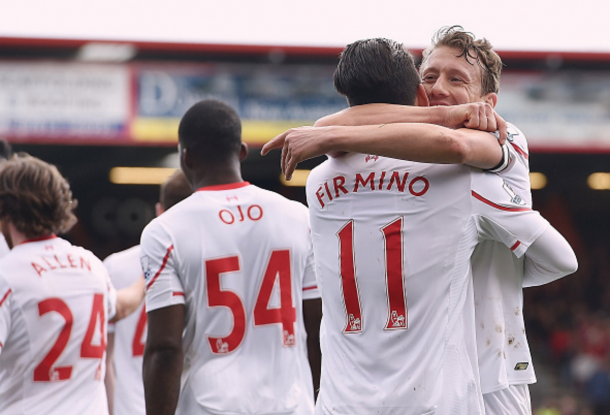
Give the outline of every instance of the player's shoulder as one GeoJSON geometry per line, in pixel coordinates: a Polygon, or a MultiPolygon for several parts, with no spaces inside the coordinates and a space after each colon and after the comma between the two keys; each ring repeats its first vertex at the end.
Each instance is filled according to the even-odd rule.
{"type": "Polygon", "coordinates": [[[319,177],[325,175],[326,171],[330,168],[331,162],[334,159],[329,159],[314,167],[310,172],[307,179],[306,183],[306,187],[309,187],[313,183],[317,182],[319,177]]]}
{"type": "Polygon", "coordinates": [[[197,209],[192,199],[194,195],[189,196],[189,197],[153,219],[145,226],[141,234],[140,241],[141,250],[147,251],[153,245],[170,246],[174,244],[176,235],[180,235],[184,232],[192,232],[194,224],[203,216],[206,216],[204,211],[202,215],[201,209],[197,209]]]}
{"type": "Polygon", "coordinates": [[[5,294],[11,287],[10,275],[7,271],[12,268],[10,268],[10,261],[6,261],[4,256],[4,258],[0,259],[0,302],[5,294]]]}
{"type": "Polygon", "coordinates": [[[525,137],[524,133],[514,124],[507,122],[507,129],[509,134],[518,135],[525,137]]]}
{"type": "Polygon", "coordinates": [[[143,237],[145,233],[150,233],[167,232],[178,225],[189,221],[189,212],[196,210],[200,213],[201,206],[198,202],[198,198],[201,198],[203,192],[194,192],[194,193],[154,218],[145,226],[141,236],[143,237]]]}
{"type": "Polygon", "coordinates": [[[473,175],[472,190],[472,197],[476,200],[474,204],[475,212],[481,211],[479,208],[489,209],[490,207],[501,211],[523,211],[530,210],[524,195],[517,191],[500,175],[487,173],[477,173],[473,175]]]}
{"type": "Polygon", "coordinates": [[[91,262],[88,263],[98,267],[105,268],[101,259],[95,254],[91,251],[81,246],[73,245],[67,241],[64,241],[67,243],[66,250],[87,260],[91,262]]]}
{"type": "Polygon", "coordinates": [[[259,197],[277,208],[276,210],[286,213],[294,213],[300,215],[307,215],[308,210],[307,207],[300,202],[293,200],[289,199],[282,195],[273,191],[261,188],[257,186],[252,185],[254,190],[258,193],[258,197],[259,197]]]}
{"type": "Polygon", "coordinates": [[[168,226],[167,223],[171,212],[168,211],[161,215],[152,219],[144,228],[141,234],[140,241],[141,245],[145,246],[148,240],[162,238],[169,234],[168,229],[171,229],[171,226],[168,226]]]}
{"type": "Polygon", "coordinates": [[[130,261],[134,258],[139,259],[140,253],[140,245],[136,245],[134,246],[122,251],[114,253],[105,258],[103,262],[106,267],[110,267],[122,264],[128,261],[130,261]]]}
{"type": "Polygon", "coordinates": [[[0,258],[4,257],[6,255],[10,252],[10,248],[9,248],[7,243],[2,233],[0,233],[0,258]]]}
{"type": "Polygon", "coordinates": [[[22,246],[20,246],[21,249],[10,249],[9,252],[0,258],[0,280],[4,281],[4,285],[0,284],[1,287],[9,287],[20,281],[20,276],[24,273],[20,272],[27,266],[31,266],[30,263],[31,255],[29,251],[24,250],[22,246]]]}
{"type": "Polygon", "coordinates": [[[522,155],[527,155],[529,152],[527,139],[523,132],[517,127],[513,124],[507,122],[507,130],[508,134],[507,139],[508,143],[512,145],[515,150],[522,155]]]}

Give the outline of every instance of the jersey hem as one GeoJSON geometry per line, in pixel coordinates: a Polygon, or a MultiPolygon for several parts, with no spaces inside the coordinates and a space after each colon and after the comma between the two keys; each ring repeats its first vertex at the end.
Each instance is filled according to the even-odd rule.
{"type": "MultiPolygon", "coordinates": [[[[185,305],[185,301],[177,301],[172,303],[156,304],[146,304],[146,312],[148,313],[155,310],[174,306],[179,305],[185,305]]],[[[183,297],[179,297],[177,298],[181,298],[183,297]]]]}
{"type": "Polygon", "coordinates": [[[518,380],[510,381],[507,383],[495,386],[495,387],[487,389],[481,388],[481,391],[483,395],[484,395],[497,392],[501,390],[506,389],[511,386],[520,385],[528,385],[533,384],[537,382],[537,378],[529,378],[531,379],[523,380],[518,380]]]}

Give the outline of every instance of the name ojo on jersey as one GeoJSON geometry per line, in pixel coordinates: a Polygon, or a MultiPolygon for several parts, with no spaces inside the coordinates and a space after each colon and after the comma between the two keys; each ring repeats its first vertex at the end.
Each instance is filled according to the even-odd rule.
{"type": "Polygon", "coordinates": [[[429,190],[430,184],[428,180],[423,176],[417,176],[409,180],[409,172],[403,172],[391,171],[393,172],[381,171],[376,172],[372,171],[364,178],[362,174],[358,173],[352,178],[348,182],[345,176],[341,175],[337,176],[321,185],[316,192],[317,199],[321,208],[325,207],[324,198],[329,202],[335,198],[339,198],[342,194],[355,193],[365,191],[392,191],[405,193],[406,192],[417,197],[422,196],[429,190]]]}
{"type": "Polygon", "coordinates": [[[229,225],[233,224],[236,220],[239,222],[243,222],[246,218],[252,221],[256,221],[260,220],[263,216],[263,211],[262,207],[256,204],[252,204],[254,205],[244,206],[238,205],[233,208],[223,209],[219,211],[219,216],[222,222],[229,225]]]}

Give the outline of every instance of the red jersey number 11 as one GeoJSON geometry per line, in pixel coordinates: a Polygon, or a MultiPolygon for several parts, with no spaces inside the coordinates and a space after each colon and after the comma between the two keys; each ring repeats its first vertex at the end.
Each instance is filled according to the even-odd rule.
{"type": "MultiPolygon", "coordinates": [[[[404,251],[403,236],[403,218],[401,217],[380,228],[384,241],[385,267],[385,280],[387,297],[388,315],[384,330],[408,329],[408,316],[407,303],[404,282],[404,276],[403,255],[404,251]]],[[[360,333],[364,328],[364,320],[362,314],[356,273],[354,243],[354,224],[353,220],[346,223],[337,234],[339,246],[341,284],[346,316],[346,323],[343,334],[360,333]]]]}

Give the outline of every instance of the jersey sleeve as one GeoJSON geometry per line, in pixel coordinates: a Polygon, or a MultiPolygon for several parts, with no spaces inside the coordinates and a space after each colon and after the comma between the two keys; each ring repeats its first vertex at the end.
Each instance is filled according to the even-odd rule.
{"type": "Polygon", "coordinates": [[[146,227],[142,235],[141,242],[141,263],[146,282],[146,294],[145,299],[147,312],[157,309],[185,303],[185,299],[183,286],[178,274],[178,264],[176,260],[174,248],[170,235],[163,228],[159,222],[155,221],[146,227]]]}
{"type": "MultiPolygon", "coordinates": [[[[116,315],[117,296],[117,292],[106,270],[107,292],[107,300],[108,320],[112,319],[116,315]]],[[[104,270],[105,272],[105,267],[104,270]]]]}
{"type": "Polygon", "coordinates": [[[488,173],[474,173],[472,185],[473,206],[480,240],[494,240],[504,244],[518,257],[522,257],[529,247],[550,225],[538,212],[532,210],[527,206],[522,197],[517,194],[506,181],[497,175],[488,173]]]}
{"type": "Polygon", "coordinates": [[[527,141],[524,135],[515,127],[510,124],[508,126],[508,136],[506,144],[509,150],[510,161],[509,166],[499,174],[515,191],[523,200],[528,207],[532,206],[531,186],[529,172],[529,158],[527,141]]]}
{"type": "Polygon", "coordinates": [[[11,289],[4,279],[0,277],[0,355],[9,334],[11,326],[11,305],[12,291],[11,289]]]}
{"type": "MultiPolygon", "coordinates": [[[[103,264],[108,274],[109,279],[110,283],[109,283],[107,307],[108,309],[108,321],[115,315],[116,311],[117,293],[112,280],[112,261],[109,259],[112,257],[109,257],[103,260],[103,264]],[[112,314],[110,313],[113,309],[112,314]]],[[[115,330],[115,324],[109,321],[107,329],[108,333],[113,333],[115,330]]]]}
{"type": "Polygon", "coordinates": [[[552,227],[549,227],[532,245],[526,253],[523,280],[523,287],[528,287],[537,286],[549,283],[570,274],[574,273],[578,267],[578,262],[575,254],[570,245],[560,233],[552,227]]]}
{"type": "Polygon", "coordinates": [[[527,140],[524,134],[515,126],[511,124],[508,124],[508,130],[507,145],[510,151],[511,163],[512,165],[515,162],[519,163],[525,166],[529,170],[529,148],[527,140]]]}
{"type": "Polygon", "coordinates": [[[313,299],[320,298],[320,294],[318,289],[315,271],[315,265],[314,256],[313,245],[310,237],[309,243],[309,247],[304,270],[303,281],[303,300],[313,299]]]}
{"type": "Polygon", "coordinates": [[[499,164],[490,169],[485,170],[491,173],[499,173],[505,170],[509,167],[511,161],[509,148],[507,143],[501,145],[502,157],[502,158],[499,164]]]}

